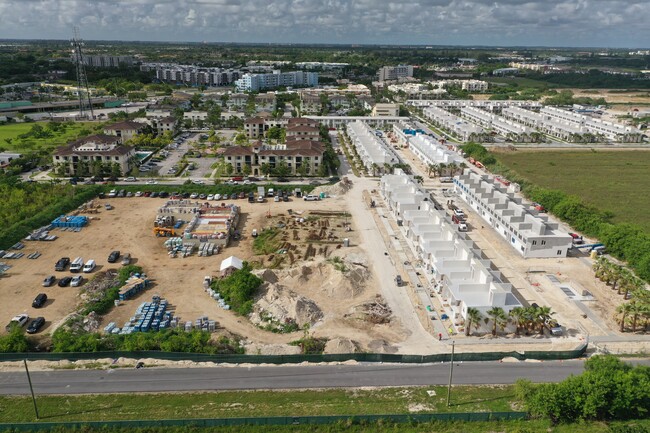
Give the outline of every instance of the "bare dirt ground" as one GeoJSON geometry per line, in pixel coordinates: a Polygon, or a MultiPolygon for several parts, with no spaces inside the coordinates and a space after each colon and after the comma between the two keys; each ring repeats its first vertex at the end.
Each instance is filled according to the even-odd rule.
{"type": "MultiPolygon", "coordinates": [[[[234,242],[217,256],[205,257],[169,258],[163,244],[165,239],[154,237],[152,230],[156,209],[165,202],[156,198],[126,198],[110,200],[115,209],[108,211],[102,209],[81,233],[53,231],[60,238],[52,242],[26,242],[25,254],[39,250],[43,254],[38,260],[19,259],[11,262],[12,268],[2,280],[0,295],[0,323],[9,321],[16,313],[27,312],[31,318],[41,314],[49,321],[41,334],[46,334],[54,330],[80,301],[80,288],[40,287],[41,282],[47,275],[55,274],[57,278],[71,274],[67,272],[54,272],[54,264],[61,256],[91,258],[99,263],[96,272],[120,267],[106,263],[108,254],[115,249],[132,255],[134,264],[142,267],[154,283],[151,288],[124,302],[106,315],[100,323],[100,328],[113,321],[120,326],[133,315],[138,305],[156,294],[167,299],[175,310],[175,315],[184,321],[206,316],[218,322],[219,327],[242,337],[250,344],[268,346],[270,352],[285,352],[284,344],[302,337],[303,331],[286,334],[271,333],[254,326],[248,319],[222,309],[204,292],[202,284],[205,275],[217,275],[221,261],[231,255],[268,267],[273,267],[273,274],[266,275],[299,295],[314,301],[323,312],[323,318],[313,325],[311,332],[318,337],[347,340],[360,350],[371,350],[372,345],[394,344],[404,339],[405,332],[398,323],[374,324],[359,317],[360,306],[373,301],[379,295],[375,278],[351,217],[345,215],[346,203],[344,196],[312,202],[294,198],[289,202],[273,202],[272,198],[263,204],[235,201],[241,206],[242,214],[238,228],[242,234],[241,240],[234,242]],[[255,255],[252,248],[251,230],[277,226],[280,222],[286,226],[280,238],[283,246],[293,245],[286,254],[255,255]],[[39,292],[47,292],[49,299],[46,307],[38,310],[31,308],[31,302],[39,292]],[[328,219],[327,239],[318,239],[321,222],[328,219]],[[346,268],[345,274],[335,268],[331,259],[338,255],[346,268]],[[350,239],[350,248],[340,248],[344,237],[350,239]],[[295,217],[305,217],[305,223],[295,223],[295,217]],[[345,231],[343,223],[351,223],[352,231],[345,231]]],[[[296,347],[290,346],[285,348],[290,352],[296,347]]],[[[107,200],[97,200],[103,205],[107,200]]]]}

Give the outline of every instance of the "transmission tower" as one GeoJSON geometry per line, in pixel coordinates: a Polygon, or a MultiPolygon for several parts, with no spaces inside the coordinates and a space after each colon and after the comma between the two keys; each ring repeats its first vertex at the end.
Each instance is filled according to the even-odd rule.
{"type": "Polygon", "coordinates": [[[73,59],[76,67],[77,83],[80,117],[90,117],[90,119],[94,119],[94,115],[91,100],[89,87],[84,63],[82,50],[83,42],[80,37],[79,28],[75,26],[73,30],[74,32],[74,36],[71,42],[73,59]]]}

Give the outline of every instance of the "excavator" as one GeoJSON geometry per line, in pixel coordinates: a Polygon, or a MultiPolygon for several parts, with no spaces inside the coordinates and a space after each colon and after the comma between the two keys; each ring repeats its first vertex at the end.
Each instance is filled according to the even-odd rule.
{"type": "Polygon", "coordinates": [[[175,230],[171,228],[155,227],[154,227],[153,231],[156,236],[159,237],[169,237],[176,236],[175,230]]]}

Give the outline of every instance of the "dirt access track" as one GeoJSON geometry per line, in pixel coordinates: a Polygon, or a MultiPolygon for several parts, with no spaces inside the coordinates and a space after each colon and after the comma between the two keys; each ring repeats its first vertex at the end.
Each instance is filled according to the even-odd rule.
{"type": "Polygon", "coordinates": [[[152,287],[112,309],[100,322],[100,330],[111,321],[120,326],[134,315],[136,308],[156,294],[167,299],[182,322],[206,316],[218,322],[218,333],[232,333],[242,337],[254,353],[294,353],[299,348],[285,344],[302,337],[302,331],[285,334],[266,332],[234,312],[224,310],[202,289],[205,275],[217,276],[221,260],[232,255],[268,267],[278,263],[277,254],[257,255],[253,253],[251,232],[282,223],[293,224],[296,217],[305,217],[304,227],[293,228],[284,235],[294,245],[281,269],[265,272],[264,278],[280,285],[294,294],[313,301],[322,312],[322,318],[310,330],[317,337],[327,337],[334,343],[329,351],[398,351],[392,345],[403,340],[407,332],[396,319],[384,324],[370,323],[356,314],[361,305],[373,303],[379,293],[352,220],[348,217],[345,200],[341,197],[308,202],[294,197],[288,202],[275,202],[269,197],[265,203],[249,203],[245,200],[229,200],[242,208],[238,227],[243,237],[218,254],[210,257],[200,257],[195,254],[185,258],[170,258],[163,245],[165,238],[155,237],[152,231],[156,210],[166,202],[158,198],[134,197],[95,201],[101,205],[99,213],[91,215],[91,223],[79,232],[52,230],[60,238],[51,242],[25,242],[24,254],[38,251],[42,254],[37,260],[21,259],[8,261],[12,267],[0,281],[0,323],[7,323],[15,315],[26,311],[31,317],[44,316],[47,322],[38,335],[48,334],[59,326],[81,301],[81,287],[41,287],[45,276],[54,275],[59,279],[72,273],[54,271],[54,264],[61,257],[93,259],[97,262],[97,269],[91,274],[83,274],[85,283],[98,272],[120,268],[120,263],[110,264],[106,260],[113,249],[133,256],[132,263],[142,267],[153,282],[152,287]],[[309,234],[320,227],[323,214],[339,216],[327,223],[330,237],[324,246],[316,244],[310,251],[305,250],[309,234]],[[46,307],[33,309],[30,302],[41,291],[49,295],[46,307]],[[345,276],[332,263],[335,256],[340,256],[348,269],[345,276]],[[350,239],[350,248],[341,248],[343,237],[350,239]],[[105,210],[103,203],[111,202],[115,209],[105,210]],[[351,225],[352,231],[344,231],[344,222],[351,225]]]}

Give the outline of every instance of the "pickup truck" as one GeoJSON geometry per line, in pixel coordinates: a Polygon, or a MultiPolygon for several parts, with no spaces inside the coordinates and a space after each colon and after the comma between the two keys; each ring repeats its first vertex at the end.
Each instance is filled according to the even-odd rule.
{"type": "Polygon", "coordinates": [[[24,313],[16,316],[12,318],[8,325],[6,326],[6,330],[9,331],[11,330],[13,326],[24,327],[29,320],[29,315],[28,315],[24,313]]]}
{"type": "Polygon", "coordinates": [[[70,258],[68,257],[63,257],[56,262],[55,267],[55,271],[64,271],[70,262],[70,258]]]}

